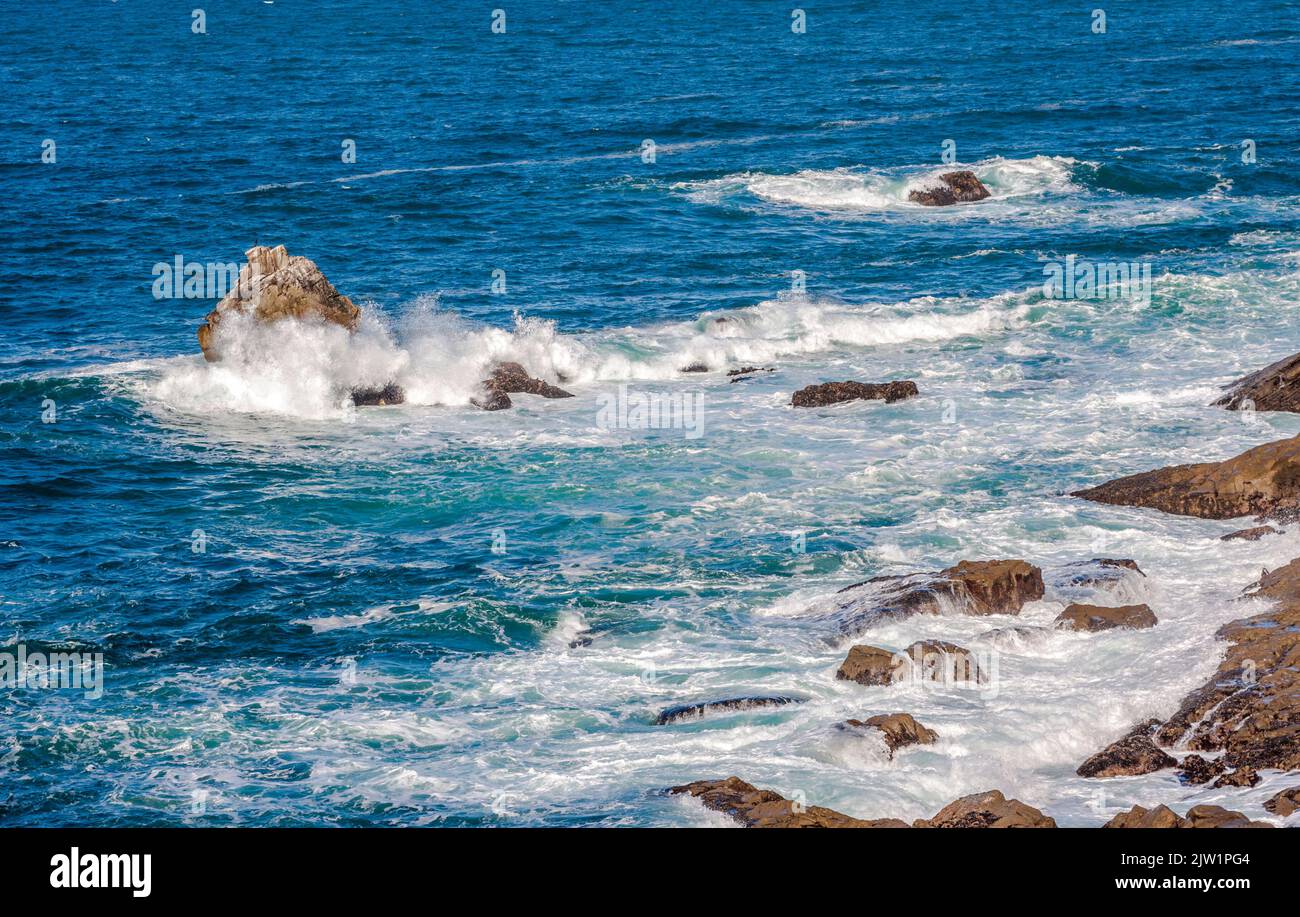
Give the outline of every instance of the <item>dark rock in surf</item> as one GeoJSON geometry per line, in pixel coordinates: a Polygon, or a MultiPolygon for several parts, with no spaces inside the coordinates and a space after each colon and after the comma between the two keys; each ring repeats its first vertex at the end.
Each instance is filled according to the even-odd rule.
{"type": "Polygon", "coordinates": [[[764,708],[777,707],[798,703],[800,699],[784,696],[747,696],[741,697],[673,706],[660,712],[656,720],[656,725],[664,725],[702,718],[715,713],[745,711],[764,708]]]}
{"type": "Polygon", "coordinates": [[[794,393],[791,404],[795,407],[818,407],[856,400],[883,400],[888,404],[919,395],[919,390],[914,382],[904,380],[884,383],[865,383],[853,381],[833,382],[808,386],[794,393]]]}
{"type": "Polygon", "coordinates": [[[351,392],[352,402],[357,406],[378,406],[397,405],[405,402],[405,393],[402,387],[392,382],[380,388],[354,388],[351,392]]]}
{"type": "Polygon", "coordinates": [[[1266,515],[1293,513],[1300,507],[1300,436],[1258,446],[1226,461],[1172,466],[1116,479],[1100,485],[1074,492],[1070,495],[1101,503],[1151,508],[1174,514],[1220,519],[1249,515],[1266,515]]]}
{"type": "Polygon", "coordinates": [[[685,373],[704,373],[709,372],[709,367],[705,364],[701,362],[694,362],[682,368],[681,367],[680,372],[685,373]]]}
{"type": "Polygon", "coordinates": [[[1160,721],[1154,719],[1138,725],[1123,737],[1083,762],[1076,771],[1079,776],[1087,778],[1101,778],[1142,775],[1177,766],[1178,762],[1158,747],[1153,740],[1154,730],[1160,725],[1160,721]]]}
{"type": "Polygon", "coordinates": [[[731,377],[730,381],[734,384],[747,378],[751,378],[760,373],[770,373],[775,371],[775,368],[769,367],[758,367],[749,366],[741,368],[727,371],[727,376],[731,377]]]}
{"type": "Polygon", "coordinates": [[[1300,412],[1300,354],[1294,354],[1225,386],[1229,392],[1215,402],[1214,406],[1221,406],[1231,410],[1242,410],[1300,412]]]}
{"type": "Polygon", "coordinates": [[[521,364],[514,362],[503,362],[496,366],[489,377],[482,382],[483,394],[471,399],[471,403],[485,410],[492,411],[510,408],[513,403],[508,395],[521,393],[535,395],[549,399],[574,397],[570,392],[537,378],[531,377],[521,364]]]}
{"type": "Polygon", "coordinates": [[[1205,783],[1225,772],[1226,767],[1222,760],[1217,759],[1212,761],[1206,759],[1199,755],[1192,754],[1188,756],[1181,761],[1178,767],[1179,778],[1186,784],[1197,785],[1205,783]]]}
{"type": "Polygon", "coordinates": [[[975,202],[989,197],[990,193],[974,173],[967,170],[944,173],[938,177],[939,184],[929,188],[909,191],[909,201],[927,206],[947,206],[962,202],[975,202]]]}
{"type": "Polygon", "coordinates": [[[907,823],[897,819],[862,820],[819,806],[804,806],[785,798],[773,791],[759,789],[733,775],[723,780],[706,780],[669,788],[666,792],[670,795],[688,795],[697,799],[707,808],[727,815],[746,827],[761,828],[908,828],[907,823]]]}
{"type": "Polygon", "coordinates": [[[1118,628],[1127,629],[1146,629],[1156,626],[1157,620],[1150,607],[1144,604],[1113,607],[1072,603],[1055,620],[1055,627],[1077,631],[1096,632],[1118,628]]]}

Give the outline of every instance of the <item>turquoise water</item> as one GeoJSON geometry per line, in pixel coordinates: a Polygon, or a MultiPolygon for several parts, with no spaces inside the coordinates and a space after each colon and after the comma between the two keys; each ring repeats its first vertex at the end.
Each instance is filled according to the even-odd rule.
{"type": "MultiPolygon", "coordinates": [[[[1222,457],[1300,430],[1290,415],[1243,416],[1208,408],[1222,383],[1300,348],[1297,57],[1300,35],[1276,3],[1114,5],[1099,36],[1086,11],[1024,3],[809,7],[807,33],[793,34],[788,11],[744,3],[517,4],[496,36],[487,10],[371,2],[277,3],[209,4],[205,35],[166,3],[76,6],[77,27],[52,32],[42,8],[6,11],[0,269],[0,628],[4,646],[104,654],[104,695],[18,689],[0,693],[0,822],[7,824],[661,825],[714,823],[698,806],[656,795],[662,786],[730,774],[863,817],[926,817],[960,794],[998,787],[1071,824],[1098,824],[1131,803],[1215,801],[1160,774],[1097,790],[1073,768],[1140,716],[1167,714],[1217,666],[1214,630],[1244,612],[1232,599],[1259,572],[1300,554],[1296,536],[1226,545],[1217,536],[1239,526],[1080,503],[1064,492],[1154,465],[1222,457]],[[153,298],[155,262],[236,261],[256,242],[308,256],[370,316],[355,339],[326,328],[281,328],[250,340],[248,361],[205,365],[193,333],[213,300],[153,298]],[[931,617],[843,635],[828,597],[859,580],[989,557],[1022,557],[1044,567],[1050,594],[1017,618],[931,617]],[[894,648],[933,636],[998,652],[997,691],[867,689],[832,677],[853,637],[894,648]],[[1093,556],[1134,557],[1149,576],[1123,584],[1162,620],[1154,631],[1096,636],[994,630],[1050,623],[1066,598],[1064,566],[1093,556]],[[1150,264],[1148,299],[1045,299],[1044,264],[1083,260],[1150,264]],[[467,400],[497,359],[515,359],[576,395],[485,414],[467,400]],[[944,211],[910,205],[906,192],[940,171],[945,139],[991,189],[992,199],[944,211]],[[808,383],[915,379],[920,399],[795,411],[789,394],[808,383]],[[942,741],[895,757],[833,729],[843,718],[911,711],[942,741]],[[655,430],[608,424],[600,412],[624,392],[691,400],[698,423],[655,430]],[[750,693],[795,695],[803,703],[659,728],[663,707],[750,693]],[[358,412],[343,404],[348,383],[370,376],[402,382],[410,404],[358,412]],[[746,364],[777,369],[733,385],[723,371],[746,364]]],[[[1231,806],[1261,818],[1273,776],[1231,806]]]]}

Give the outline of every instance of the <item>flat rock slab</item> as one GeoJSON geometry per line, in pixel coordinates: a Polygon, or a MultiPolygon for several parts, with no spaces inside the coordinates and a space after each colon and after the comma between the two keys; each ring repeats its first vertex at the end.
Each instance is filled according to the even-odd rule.
{"type": "Polygon", "coordinates": [[[1155,626],[1158,620],[1148,605],[1142,604],[1113,607],[1074,603],[1068,606],[1055,620],[1055,627],[1079,631],[1096,632],[1114,629],[1147,629],[1155,626]]]}
{"type": "Polygon", "coordinates": [[[741,697],[678,705],[663,710],[656,719],[656,725],[664,725],[703,718],[711,714],[746,711],[758,709],[778,707],[799,703],[799,699],[785,696],[747,696],[741,697]]]}

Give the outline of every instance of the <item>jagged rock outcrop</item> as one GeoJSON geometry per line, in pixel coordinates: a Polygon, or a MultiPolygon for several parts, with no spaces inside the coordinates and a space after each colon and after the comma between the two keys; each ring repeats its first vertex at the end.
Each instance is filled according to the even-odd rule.
{"type": "Polygon", "coordinates": [[[741,368],[729,370],[726,374],[730,379],[730,383],[735,383],[755,376],[762,373],[768,373],[775,372],[775,368],[771,367],[764,367],[746,366],[741,368]]]}
{"type": "Polygon", "coordinates": [[[975,202],[989,197],[990,193],[974,173],[968,170],[961,170],[938,175],[938,183],[925,189],[915,189],[909,192],[909,201],[927,206],[945,206],[963,202],[975,202]]]}
{"type": "Polygon", "coordinates": [[[390,383],[382,387],[370,388],[354,388],[351,392],[352,402],[357,406],[381,406],[401,404],[405,402],[405,390],[394,383],[390,383]]]}
{"type": "Polygon", "coordinates": [[[1237,787],[1252,787],[1258,784],[1261,778],[1254,768],[1247,766],[1221,775],[1213,782],[1213,788],[1237,787]]]}
{"type": "Polygon", "coordinates": [[[763,828],[907,828],[907,823],[898,819],[863,820],[854,818],[824,807],[800,805],[773,791],[759,789],[732,775],[724,780],[706,780],[670,788],[666,792],[671,795],[687,794],[700,800],[707,808],[726,814],[746,827],[763,828]]]}
{"type": "Polygon", "coordinates": [[[795,407],[816,407],[856,400],[883,400],[888,404],[916,396],[920,393],[914,381],[901,380],[884,383],[865,383],[853,381],[833,382],[808,386],[794,393],[791,404],[795,407]]]}
{"type": "Polygon", "coordinates": [[[234,313],[250,313],[259,321],[268,323],[287,318],[302,320],[324,320],[355,332],[361,314],[360,309],[347,297],[339,293],[312,261],[302,256],[291,256],[282,244],[274,247],[256,246],[246,251],[247,262],[241,269],[236,289],[230,291],[206,317],[205,323],[198,330],[199,343],[206,359],[212,361],[219,359],[221,339],[219,332],[222,322],[234,313]]]}
{"type": "Polygon", "coordinates": [[[842,631],[847,634],[857,633],[864,627],[882,620],[896,620],[916,614],[936,614],[948,609],[976,615],[1018,614],[1025,603],[1043,598],[1045,591],[1041,569],[1028,562],[1016,559],[983,561],[964,561],[936,573],[928,573],[877,577],[842,589],[838,594],[847,597],[840,601],[839,610],[842,631]]]}
{"type": "Polygon", "coordinates": [[[1144,629],[1154,627],[1158,621],[1150,607],[1144,604],[1113,607],[1077,603],[1073,603],[1057,616],[1054,623],[1058,628],[1090,632],[1096,632],[1118,628],[1135,629],[1144,629]]]}
{"type": "Polygon", "coordinates": [[[994,790],[960,798],[946,806],[932,818],[916,820],[912,827],[921,828],[1056,828],[1055,820],[1035,808],[1015,799],[1007,800],[1000,791],[994,790]]]}
{"type": "Polygon", "coordinates": [[[1225,387],[1229,392],[1213,403],[1231,410],[1243,410],[1300,412],[1300,354],[1295,354],[1278,361],[1238,380],[1225,387]]]}
{"type": "Polygon", "coordinates": [[[747,696],[741,697],[672,706],[662,711],[656,719],[656,725],[664,725],[702,718],[711,714],[729,712],[735,712],[782,706],[798,703],[800,699],[784,696],[747,696]]]}
{"type": "Polygon", "coordinates": [[[571,393],[540,379],[530,376],[521,364],[514,362],[503,362],[496,366],[489,377],[482,384],[484,390],[482,395],[471,399],[472,404],[486,410],[492,411],[510,408],[513,403],[508,395],[521,393],[530,394],[550,399],[575,397],[571,393]]]}
{"type": "Polygon", "coordinates": [[[915,744],[933,744],[938,738],[938,733],[922,725],[909,714],[902,713],[876,715],[864,720],[849,719],[842,726],[860,732],[874,731],[879,733],[884,740],[891,758],[897,749],[915,744]]]}
{"type": "Polygon", "coordinates": [[[1300,558],[1263,576],[1250,595],[1276,601],[1275,609],[1221,627],[1217,636],[1230,642],[1226,656],[1209,682],[1185,698],[1178,712],[1159,729],[1156,739],[1168,748],[1182,740],[1190,751],[1223,752],[1216,762],[1224,767],[1293,770],[1300,769],[1300,558]]]}
{"type": "Polygon", "coordinates": [[[1180,817],[1164,804],[1149,810],[1137,804],[1131,810],[1118,814],[1105,824],[1103,828],[1272,828],[1270,823],[1251,820],[1243,814],[1212,805],[1197,805],[1188,810],[1186,817],[1180,817]]]}
{"type": "Polygon", "coordinates": [[[1208,760],[1199,755],[1194,754],[1186,756],[1179,764],[1178,771],[1180,779],[1186,784],[1195,785],[1206,783],[1225,772],[1227,766],[1220,760],[1208,760]]]}
{"type": "Polygon", "coordinates": [[[1175,514],[1220,519],[1249,515],[1291,514],[1300,509],[1300,440],[1300,436],[1258,446],[1225,461],[1172,466],[1128,476],[1071,494],[1098,503],[1152,508],[1175,514]]]}
{"type": "Polygon", "coordinates": [[[1263,804],[1264,810],[1281,817],[1287,817],[1300,808],[1300,786],[1295,786],[1278,792],[1263,804]]]}
{"type": "Polygon", "coordinates": [[[1076,771],[1079,776],[1087,778],[1101,778],[1142,775],[1176,766],[1178,762],[1155,744],[1152,736],[1161,721],[1154,719],[1137,725],[1126,735],[1083,762],[1076,771]]]}
{"type": "Polygon", "coordinates": [[[882,686],[909,680],[942,682],[947,684],[984,682],[988,676],[980,668],[974,654],[962,647],[945,641],[925,640],[914,643],[900,654],[878,646],[854,645],[836,673],[836,679],[849,680],[866,686],[882,686]]]}

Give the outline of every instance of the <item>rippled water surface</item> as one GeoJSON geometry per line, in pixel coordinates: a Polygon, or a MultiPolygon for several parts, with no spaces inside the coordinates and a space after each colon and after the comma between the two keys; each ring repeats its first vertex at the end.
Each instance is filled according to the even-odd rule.
{"type": "MultiPolygon", "coordinates": [[[[657,795],[664,786],[729,774],[862,817],[925,817],[961,794],[999,787],[1069,824],[1098,824],[1132,804],[1213,802],[1222,791],[1180,787],[1170,773],[1097,784],[1074,777],[1074,767],[1141,717],[1166,715],[1218,665],[1214,630],[1251,609],[1234,599],[1257,574],[1300,555],[1300,533],[1249,544],[1217,540],[1238,525],[1079,502],[1066,491],[1158,465],[1225,457],[1300,430],[1293,415],[1247,417],[1207,407],[1225,381],[1300,349],[1299,29],[1275,2],[1122,4],[1095,35],[1087,10],[1010,1],[939,8],[835,2],[809,7],[807,33],[792,33],[788,10],[747,3],[515,3],[499,36],[487,10],[392,2],[207,4],[207,34],[193,35],[188,12],[160,2],[84,5],[74,27],[51,30],[45,6],[14,6],[1,17],[0,177],[0,644],[104,653],[104,695],[13,690],[0,694],[0,824],[678,825],[716,823],[696,804],[657,795]],[[237,260],[254,243],[308,256],[368,313],[361,330],[282,326],[247,333],[238,360],[204,364],[194,332],[213,300],[153,298],[155,262],[237,260]],[[846,636],[826,612],[829,595],[853,582],[988,557],[1022,557],[1044,568],[1049,594],[1018,617],[926,616],[846,636]],[[993,690],[868,689],[833,677],[854,637],[892,648],[930,637],[999,650],[993,690]],[[1080,635],[1051,631],[1070,563],[1096,556],[1135,558],[1148,576],[1126,579],[1123,597],[1149,603],[1162,623],[1151,631],[1080,635]],[[1043,266],[1068,257],[1150,264],[1149,298],[1045,299],[1043,266]],[[478,381],[500,359],[516,360],[576,395],[487,414],[468,404],[478,381]],[[790,393],[811,382],[916,380],[919,399],[794,410],[790,393]],[[906,710],[942,736],[938,744],[897,754],[834,729],[840,720],[906,710]],[[920,208],[906,196],[944,170],[943,141],[990,187],[990,200],[946,209],[920,208]],[[701,409],[690,428],[642,429],[605,422],[620,394],[682,398],[701,409]],[[656,727],[663,707],[745,694],[789,694],[800,704],[656,727]],[[410,396],[402,407],[351,409],[348,386],[396,379],[410,396]],[[748,364],[776,369],[733,384],[723,371],[748,364]]],[[[1256,818],[1276,778],[1232,798],[1256,818]]]]}

